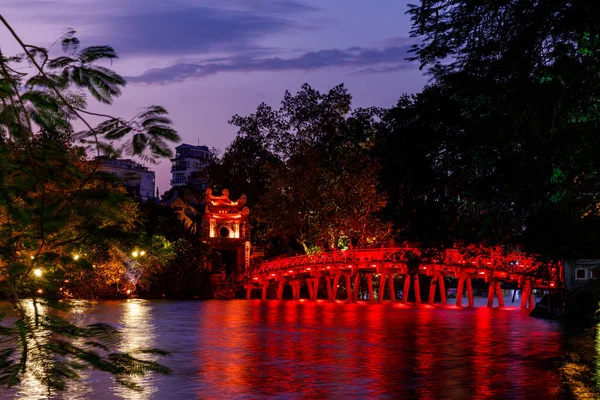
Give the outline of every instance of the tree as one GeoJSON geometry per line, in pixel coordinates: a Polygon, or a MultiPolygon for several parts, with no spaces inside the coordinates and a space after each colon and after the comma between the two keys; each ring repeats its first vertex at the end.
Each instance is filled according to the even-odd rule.
{"type": "Polygon", "coordinates": [[[598,246],[597,231],[600,226],[597,211],[599,182],[596,156],[600,143],[597,131],[600,120],[598,111],[600,39],[600,3],[587,1],[575,2],[555,0],[541,2],[476,0],[433,0],[409,7],[413,25],[411,35],[422,39],[413,48],[414,56],[429,72],[436,85],[442,88],[447,99],[457,107],[458,118],[439,120],[440,129],[445,130],[443,154],[439,161],[455,183],[457,218],[455,225],[471,240],[509,244],[524,243],[529,250],[555,256],[591,255],[598,246]]]}
{"type": "MultiPolygon", "coordinates": [[[[43,298],[44,293],[56,291],[64,277],[91,270],[100,249],[115,249],[116,242],[129,249],[140,243],[134,222],[138,206],[102,174],[98,174],[99,164],[86,160],[86,149],[98,155],[124,153],[147,160],[170,155],[167,142],[179,140],[165,111],[161,106],[151,106],[130,120],[94,113],[87,110],[86,92],[102,103],[110,104],[125,84],[123,78],[101,64],[118,56],[110,46],[95,46],[79,50],[79,42],[71,29],[59,40],[64,55],[52,58],[50,50],[24,43],[0,14],[0,21],[11,33],[23,50],[22,54],[10,58],[0,53],[0,185],[3,189],[0,193],[0,290],[10,301],[15,322],[1,329],[0,336],[11,345],[0,352],[0,383],[7,386],[17,385],[25,374],[31,374],[51,391],[65,389],[69,379],[78,379],[78,370],[90,367],[113,374],[118,383],[136,389],[140,389],[129,377],[153,372],[168,373],[168,369],[155,362],[138,358],[136,353],[123,353],[113,350],[118,341],[118,331],[102,323],[81,327],[70,323],[51,310],[67,308],[65,303],[59,303],[43,298]],[[85,119],[84,114],[104,118],[95,128],[85,119]],[[75,135],[72,123],[76,120],[82,122],[87,129],[75,135]],[[37,296],[24,300],[20,296],[30,294],[32,288],[37,296]]],[[[107,258],[115,260],[128,252],[121,249],[107,258]]],[[[140,349],[137,354],[165,352],[154,349],[140,349]]]]}
{"type": "Polygon", "coordinates": [[[379,220],[378,213],[385,204],[386,196],[378,190],[377,174],[380,167],[370,156],[378,109],[359,109],[351,112],[351,97],[341,84],[323,95],[305,83],[297,94],[285,93],[281,108],[277,111],[264,104],[259,105],[255,114],[246,117],[234,116],[231,122],[240,129],[233,148],[244,151],[249,148],[259,150],[250,153],[260,153],[263,192],[252,214],[263,228],[261,233],[264,240],[273,237],[283,237],[289,242],[294,240],[301,244],[305,252],[329,249],[371,245],[385,238],[389,233],[389,226],[379,220]]]}

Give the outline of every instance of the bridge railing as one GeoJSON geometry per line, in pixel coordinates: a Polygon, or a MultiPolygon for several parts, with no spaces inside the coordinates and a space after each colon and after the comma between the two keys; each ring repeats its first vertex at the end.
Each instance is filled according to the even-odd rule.
{"type": "Polygon", "coordinates": [[[412,260],[427,270],[427,266],[443,265],[447,267],[458,267],[465,268],[470,267],[480,270],[487,270],[491,271],[500,270],[510,274],[533,275],[539,272],[542,263],[532,256],[528,256],[522,253],[511,253],[507,254],[494,249],[477,253],[472,253],[455,249],[431,250],[424,251],[418,248],[406,247],[399,248],[375,248],[325,252],[309,255],[303,255],[264,262],[246,275],[264,275],[287,270],[297,272],[301,269],[309,268],[313,266],[331,265],[337,268],[341,267],[368,268],[383,264],[389,267],[406,267],[412,260]]]}

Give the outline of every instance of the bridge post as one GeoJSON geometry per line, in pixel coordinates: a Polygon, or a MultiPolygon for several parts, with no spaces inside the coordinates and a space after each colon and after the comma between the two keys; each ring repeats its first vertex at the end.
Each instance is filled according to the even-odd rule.
{"type": "Polygon", "coordinates": [[[521,309],[525,309],[527,308],[528,296],[529,282],[530,281],[526,280],[521,283],[521,302],[520,307],[521,309]]]}
{"type": "Polygon", "coordinates": [[[373,301],[374,299],[373,291],[372,276],[374,274],[368,273],[367,274],[367,280],[369,297],[369,301],[373,301]]]}
{"type": "Polygon", "coordinates": [[[357,270],[357,272],[354,278],[354,284],[352,294],[352,300],[353,302],[357,302],[358,298],[360,282],[360,274],[357,270]]]}
{"type": "Polygon", "coordinates": [[[278,285],[277,296],[277,300],[282,300],[282,296],[285,283],[285,282],[284,278],[281,278],[278,285]]]}
{"type": "Polygon", "coordinates": [[[381,304],[383,301],[385,286],[386,275],[383,271],[382,273],[380,273],[379,289],[378,294],[378,300],[377,302],[381,304]]]}
{"type": "Polygon", "coordinates": [[[421,304],[421,297],[419,281],[419,274],[418,272],[414,275],[413,280],[414,288],[415,292],[416,304],[421,304]]]}
{"type": "Polygon", "coordinates": [[[430,284],[428,303],[428,304],[433,305],[434,303],[436,289],[440,273],[436,272],[432,278],[430,284]]]}
{"type": "Polygon", "coordinates": [[[467,276],[465,279],[466,281],[467,291],[468,301],[469,307],[474,307],[474,303],[472,285],[472,280],[471,276],[467,276]]]}
{"type": "Polygon", "coordinates": [[[490,279],[488,291],[488,299],[487,306],[488,308],[492,308],[493,307],[494,297],[495,284],[495,280],[491,279],[490,279]]]}
{"type": "Polygon", "coordinates": [[[408,297],[410,289],[411,278],[410,274],[407,273],[405,276],[403,292],[402,299],[402,303],[405,304],[408,302],[408,297]]]}
{"type": "Polygon", "coordinates": [[[300,288],[300,281],[296,280],[292,281],[291,280],[290,284],[292,288],[293,299],[295,300],[299,300],[300,288]]]}
{"type": "Polygon", "coordinates": [[[251,284],[247,284],[246,287],[246,299],[251,299],[251,295],[252,289],[253,289],[251,284]]]}
{"type": "Polygon", "coordinates": [[[267,281],[263,283],[262,290],[261,298],[262,300],[266,300],[267,298],[267,290],[269,285],[268,281],[267,281]]]}
{"type": "Polygon", "coordinates": [[[332,287],[332,297],[331,301],[335,301],[337,298],[337,291],[339,284],[339,279],[341,275],[339,273],[335,275],[332,287]]]}
{"type": "Polygon", "coordinates": [[[345,274],[346,286],[347,300],[350,302],[352,302],[352,294],[351,279],[351,275],[349,274],[345,274]]]}
{"type": "Polygon", "coordinates": [[[325,277],[327,292],[328,300],[331,301],[333,301],[332,296],[332,286],[331,282],[332,278],[331,276],[327,276],[325,277]]]}
{"type": "Polygon", "coordinates": [[[393,273],[388,273],[389,286],[390,298],[390,299],[392,303],[396,301],[396,298],[394,284],[394,280],[393,273]]]}
{"type": "Polygon", "coordinates": [[[465,279],[464,275],[461,275],[459,279],[456,297],[456,306],[458,307],[462,307],[462,301],[464,286],[465,279]]]}
{"type": "Polygon", "coordinates": [[[529,310],[533,310],[535,307],[535,298],[533,294],[533,287],[531,287],[529,295],[529,310]]]}
{"type": "Polygon", "coordinates": [[[308,287],[309,293],[309,299],[312,300],[313,296],[313,285],[314,279],[312,278],[308,278],[306,281],[308,287]]]}
{"type": "Polygon", "coordinates": [[[445,305],[447,304],[447,298],[445,284],[445,278],[444,274],[440,274],[439,281],[439,287],[441,299],[442,304],[445,305]]]}
{"type": "Polygon", "coordinates": [[[502,294],[501,283],[500,281],[496,281],[496,295],[498,299],[498,306],[500,307],[504,307],[504,299],[502,294]]]}
{"type": "Polygon", "coordinates": [[[320,281],[321,276],[319,272],[317,272],[313,281],[313,288],[312,292],[311,300],[316,301],[318,297],[318,292],[320,281]]]}

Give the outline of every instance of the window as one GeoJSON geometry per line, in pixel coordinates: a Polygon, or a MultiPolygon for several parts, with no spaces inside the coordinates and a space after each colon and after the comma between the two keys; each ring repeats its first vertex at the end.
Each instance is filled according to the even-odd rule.
{"type": "Polygon", "coordinates": [[[596,268],[591,270],[591,278],[600,278],[600,268],[596,268]]]}
{"type": "Polygon", "coordinates": [[[587,279],[587,270],[583,268],[577,268],[575,272],[575,279],[580,280],[587,279]]]}
{"type": "Polygon", "coordinates": [[[185,182],[184,175],[183,173],[177,173],[173,175],[175,176],[174,177],[173,182],[176,183],[183,183],[185,182]]]}

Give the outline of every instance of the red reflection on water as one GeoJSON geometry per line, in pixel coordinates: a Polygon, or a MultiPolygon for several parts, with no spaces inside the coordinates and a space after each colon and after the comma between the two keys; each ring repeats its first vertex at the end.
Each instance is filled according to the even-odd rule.
{"type": "Polygon", "coordinates": [[[410,306],[316,302],[238,301],[224,307],[222,302],[210,303],[210,307],[223,308],[221,317],[199,318],[198,323],[200,333],[195,345],[198,349],[196,361],[199,370],[197,396],[201,398],[218,393],[226,397],[251,397],[274,396],[312,398],[351,397],[373,398],[385,395],[404,398],[556,398],[560,392],[558,372],[539,366],[558,358],[561,352],[560,333],[557,327],[545,321],[537,321],[516,310],[506,311],[485,308],[467,309],[453,309],[410,306]]]}

